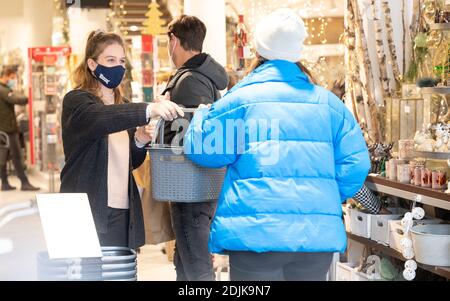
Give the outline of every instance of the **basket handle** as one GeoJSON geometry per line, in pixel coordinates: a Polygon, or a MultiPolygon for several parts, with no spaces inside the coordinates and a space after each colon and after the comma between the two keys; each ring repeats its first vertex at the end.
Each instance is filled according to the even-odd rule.
{"type": "MultiPolygon", "coordinates": [[[[156,133],[160,132],[159,133],[158,135],[153,135],[151,143],[151,145],[160,145],[160,146],[164,144],[165,126],[165,121],[163,118],[159,118],[159,119],[156,125],[155,132],[156,133]],[[162,137],[159,144],[156,143],[157,137],[162,137]]],[[[183,112],[186,113],[195,113],[197,110],[197,108],[182,108],[183,112]]]]}

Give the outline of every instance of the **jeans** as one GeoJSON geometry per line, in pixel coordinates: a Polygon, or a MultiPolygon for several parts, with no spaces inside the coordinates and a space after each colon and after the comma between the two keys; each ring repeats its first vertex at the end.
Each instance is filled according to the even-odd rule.
{"type": "Polygon", "coordinates": [[[248,252],[228,251],[230,263],[230,277],[231,281],[325,281],[327,274],[332,262],[333,253],[294,253],[274,252],[260,253],[248,252]]]}
{"type": "MultiPolygon", "coordinates": [[[[22,160],[22,153],[20,144],[19,139],[19,133],[11,133],[13,134],[8,134],[10,143],[9,152],[10,155],[19,179],[20,179],[22,183],[27,183],[28,180],[25,174],[24,167],[22,160]]],[[[6,164],[0,167],[1,179],[5,184],[7,181],[7,168],[6,164]]]]}
{"type": "Polygon", "coordinates": [[[106,233],[98,233],[101,247],[128,247],[128,241],[129,221],[130,209],[117,209],[108,207],[108,228],[106,233]]]}
{"type": "Polygon", "coordinates": [[[171,209],[172,223],[176,239],[174,259],[174,263],[177,275],[177,281],[214,281],[215,277],[213,269],[212,256],[209,251],[208,245],[211,224],[217,206],[216,202],[206,203],[171,203],[171,209]]]}

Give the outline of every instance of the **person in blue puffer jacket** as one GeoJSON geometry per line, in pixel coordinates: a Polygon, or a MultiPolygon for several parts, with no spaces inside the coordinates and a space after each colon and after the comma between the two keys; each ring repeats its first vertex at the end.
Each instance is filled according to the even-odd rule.
{"type": "Polygon", "coordinates": [[[325,280],[334,252],[344,252],[346,248],[346,235],[342,219],[341,203],[361,189],[370,168],[368,151],[359,125],[340,99],[325,89],[314,84],[310,74],[300,62],[303,43],[307,36],[303,20],[290,9],[280,9],[267,16],[257,25],[254,35],[257,61],[252,72],[210,108],[198,108],[184,138],[184,150],[190,160],[204,167],[217,168],[228,167],[216,213],[211,228],[209,246],[211,252],[230,255],[230,280],[325,280]]]}

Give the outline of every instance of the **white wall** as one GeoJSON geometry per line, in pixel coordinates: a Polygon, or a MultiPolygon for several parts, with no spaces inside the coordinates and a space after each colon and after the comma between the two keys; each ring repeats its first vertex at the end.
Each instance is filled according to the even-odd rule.
{"type": "Polygon", "coordinates": [[[224,66],[227,64],[226,41],[226,29],[225,6],[225,0],[184,0],[184,13],[188,15],[194,15],[204,22],[207,28],[207,34],[204,45],[204,52],[208,53],[217,61],[224,66]]]}
{"type": "Polygon", "coordinates": [[[68,12],[70,20],[70,40],[72,48],[72,53],[73,53],[82,57],[84,54],[87,38],[91,31],[99,29],[106,30],[107,26],[106,19],[109,13],[109,9],[97,9],[93,10],[76,8],[69,8],[68,12]]]}
{"type": "Polygon", "coordinates": [[[51,44],[52,24],[52,19],[54,12],[54,4],[52,0],[16,0],[12,1],[0,1],[0,52],[6,52],[20,47],[26,56],[28,47],[46,46],[51,44]]]}
{"type": "MultiPolygon", "coordinates": [[[[28,47],[46,46],[51,45],[52,25],[52,19],[55,13],[53,0],[20,0],[8,1],[0,0],[0,53],[6,53],[20,47],[25,66],[25,74],[28,74],[28,47]]],[[[26,86],[29,77],[25,76],[24,81],[26,86]]]]}
{"type": "MultiPolygon", "coordinates": [[[[0,52],[6,52],[17,48],[21,48],[25,58],[27,54],[27,48],[31,47],[46,46],[51,45],[52,30],[54,11],[54,0],[14,0],[12,1],[0,0],[0,52]]],[[[69,10],[71,18],[70,23],[70,34],[71,44],[76,54],[83,53],[88,33],[93,30],[100,29],[106,29],[106,19],[109,9],[99,9],[91,10],[75,8],[69,10]]]]}

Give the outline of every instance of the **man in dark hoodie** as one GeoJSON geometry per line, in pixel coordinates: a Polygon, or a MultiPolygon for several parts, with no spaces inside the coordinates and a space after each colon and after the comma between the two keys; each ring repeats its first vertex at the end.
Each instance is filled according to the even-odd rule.
{"type": "MultiPolygon", "coordinates": [[[[225,69],[206,53],[202,53],[204,40],[206,35],[206,27],[202,21],[193,16],[182,15],[171,22],[168,27],[169,43],[169,52],[171,59],[177,70],[175,74],[170,80],[163,94],[172,101],[187,108],[196,108],[202,104],[211,104],[221,97],[219,90],[223,90],[227,87],[229,79],[225,69]]],[[[178,281],[211,281],[215,279],[213,269],[212,257],[208,249],[208,244],[211,222],[216,210],[217,202],[199,203],[171,203],[172,223],[176,238],[176,244],[174,260],[178,281]]],[[[167,124],[166,128],[164,142],[170,144],[176,132],[170,131],[171,124],[167,124]]]]}

